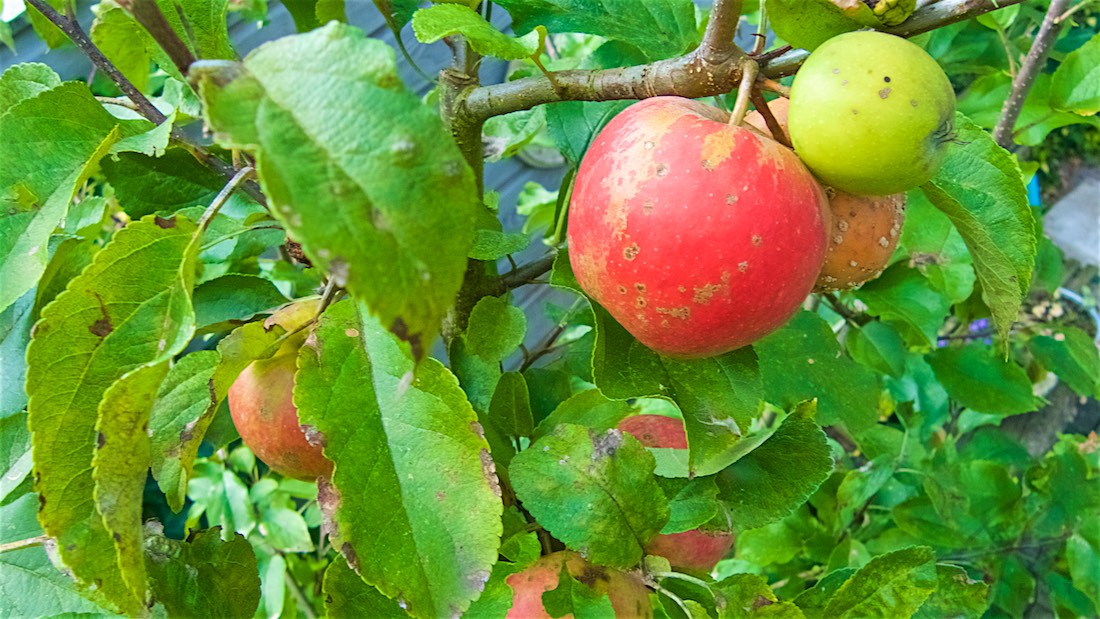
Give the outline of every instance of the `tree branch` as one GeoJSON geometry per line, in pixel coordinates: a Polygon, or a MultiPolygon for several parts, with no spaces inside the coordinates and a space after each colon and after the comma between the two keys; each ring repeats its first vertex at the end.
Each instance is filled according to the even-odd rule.
{"type": "Polygon", "coordinates": [[[1040,26],[1038,33],[1013,81],[1011,93],[1002,108],[1000,118],[993,132],[994,139],[1001,146],[1007,149],[1014,145],[1013,130],[1032,85],[1044,66],[1062,25],[1058,18],[1065,10],[1067,0],[1052,0],[1040,26]]]}
{"type": "Polygon", "coordinates": [[[721,62],[738,50],[733,42],[742,9],[743,0],[716,0],[714,5],[699,48],[699,53],[712,62],[721,62]]]}
{"type": "MultiPolygon", "coordinates": [[[[734,89],[740,81],[742,52],[734,47],[726,57],[716,56],[702,46],[684,56],[642,65],[615,69],[562,71],[555,73],[557,89],[543,75],[472,89],[465,99],[466,114],[481,120],[558,101],[598,101],[640,99],[663,95],[676,95],[691,98],[707,97],[726,93],[734,89]]],[[[900,36],[909,37],[1018,3],[1024,0],[941,0],[919,8],[905,23],[884,30],[900,36]]],[[[774,58],[765,53],[758,60],[762,77],[773,78],[793,74],[809,54],[804,50],[791,50],[774,58]]],[[[715,16],[715,32],[724,31],[727,23],[715,16]]],[[[733,3],[719,2],[715,8],[716,14],[721,6],[733,3]]],[[[719,40],[717,32],[704,40],[719,40]]]]}
{"type": "Polygon", "coordinates": [[[498,294],[502,294],[507,291],[530,283],[541,275],[550,271],[555,260],[556,254],[552,253],[516,268],[512,271],[501,276],[499,280],[500,289],[498,294]]]}
{"type": "Polygon", "coordinates": [[[152,37],[165,52],[182,75],[187,76],[190,67],[196,60],[190,49],[172,27],[158,5],[154,0],[119,0],[120,6],[129,11],[135,19],[152,37]]]}
{"type": "MultiPolygon", "coordinates": [[[[159,125],[166,121],[166,117],[144,94],[139,91],[95,45],[74,17],[62,16],[51,6],[43,0],[25,0],[67,35],[87,56],[99,70],[103,71],[133,103],[137,112],[152,123],[159,125]]],[[[178,128],[172,128],[171,139],[184,147],[203,164],[230,180],[239,172],[236,168],[201,146],[191,143],[178,128]]],[[[255,181],[246,181],[241,188],[258,203],[266,208],[266,198],[255,181]]]]}

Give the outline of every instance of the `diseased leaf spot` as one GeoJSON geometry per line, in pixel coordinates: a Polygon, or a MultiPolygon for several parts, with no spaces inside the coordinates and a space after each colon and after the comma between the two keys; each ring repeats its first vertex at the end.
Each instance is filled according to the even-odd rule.
{"type": "Polygon", "coordinates": [[[156,216],[154,220],[155,225],[163,229],[168,229],[175,228],[176,224],[175,217],[165,218],[158,216],[156,216]]]}
{"type": "Polygon", "coordinates": [[[121,542],[122,538],[120,534],[116,531],[117,532],[113,532],[113,539],[114,537],[115,542],[121,542]]]}
{"type": "Polygon", "coordinates": [[[109,318],[106,316],[97,320],[91,325],[89,327],[89,331],[98,337],[105,337],[113,331],[113,327],[109,318]]]}
{"type": "Polygon", "coordinates": [[[348,337],[353,338],[358,337],[360,333],[357,329],[351,328],[347,328],[344,333],[348,337]]]}
{"type": "Polygon", "coordinates": [[[592,460],[596,461],[614,456],[617,451],[622,445],[624,439],[621,431],[615,429],[611,429],[593,438],[593,449],[592,460]]]}
{"type": "Polygon", "coordinates": [[[106,440],[105,435],[100,431],[97,435],[97,448],[101,449],[105,446],[106,440]]]}
{"type": "Polygon", "coordinates": [[[495,464],[487,449],[482,448],[479,453],[481,462],[483,475],[487,481],[491,490],[498,498],[502,497],[502,493],[500,484],[496,474],[495,464]]]}

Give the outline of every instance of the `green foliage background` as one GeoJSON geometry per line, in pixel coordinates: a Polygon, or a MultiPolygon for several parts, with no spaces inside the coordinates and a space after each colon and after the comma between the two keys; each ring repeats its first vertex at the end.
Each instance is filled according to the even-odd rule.
{"type": "MultiPolygon", "coordinates": [[[[0,77],[0,604],[4,616],[377,617],[503,616],[513,601],[507,579],[550,549],[577,549],[597,564],[637,572],[651,588],[657,617],[706,617],[1091,617],[1100,614],[1100,446],[1095,427],[1100,389],[1094,271],[1068,263],[1041,231],[1042,209],[1027,202],[1025,182],[1069,151],[1089,153],[1100,124],[1100,43],[1095,6],[1072,13],[1016,124],[1017,154],[998,147],[989,135],[1048,3],[1034,0],[916,37],[947,71],[960,94],[956,140],[937,178],[911,193],[899,248],[882,277],[850,293],[814,296],[785,327],[747,348],[705,360],[672,360],[644,347],[579,290],[569,268],[563,232],[572,172],[559,188],[525,187],[515,205],[502,205],[449,133],[438,90],[417,98],[398,78],[395,50],[345,23],[353,6],[340,0],[289,2],[299,33],[270,42],[238,61],[225,25],[230,12],[263,21],[266,2],[155,0],[200,64],[185,77],[128,9],[108,0],[96,6],[90,38],[169,119],[158,127],[118,103],[113,85],[66,82],[44,64],[17,64],[0,77]],[[290,334],[261,320],[282,303],[326,290],[346,290],[309,328],[293,395],[302,421],[321,433],[336,472],[319,486],[273,474],[239,441],[224,402],[229,386],[247,363],[272,356],[290,334]],[[737,545],[711,574],[677,572],[643,550],[654,534],[732,526],[737,545]],[[226,180],[200,163],[169,129],[201,124],[210,129],[213,154],[253,164],[268,207],[241,191],[216,199],[226,180]],[[551,300],[524,313],[506,283],[511,255],[547,247],[551,300]],[[649,449],[612,428],[635,413],[682,418],[690,449],[649,449]],[[474,302],[438,360],[430,356],[462,287],[480,276],[498,283],[474,302]],[[498,214],[513,207],[526,218],[521,230],[502,229],[498,214]],[[1061,288],[1083,286],[1083,302],[1067,302],[1061,288]],[[290,236],[309,260],[293,259],[290,236]],[[549,319],[550,334],[527,332],[549,319]]],[[[707,16],[688,0],[501,0],[518,37],[497,30],[486,5],[375,0],[391,29],[410,28],[425,45],[460,33],[477,53],[513,61],[511,80],[551,71],[627,66],[678,56],[697,46],[707,16]]],[[[568,101],[491,118],[484,129],[489,161],[552,151],[574,169],[594,134],[627,103],[568,101]]],[[[827,1],[763,3],[779,40],[810,49],[839,31],[904,24],[915,3],[889,0],[844,11],[827,1]]],[[[606,617],[607,597],[567,577],[544,599],[550,609],[606,617]]],[[[33,8],[28,17],[47,44],[62,46],[65,36],[33,8]]]]}

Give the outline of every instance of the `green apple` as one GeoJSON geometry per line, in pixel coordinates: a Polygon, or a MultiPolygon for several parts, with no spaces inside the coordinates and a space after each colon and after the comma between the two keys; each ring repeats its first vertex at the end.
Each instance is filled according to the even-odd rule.
{"type": "Polygon", "coordinates": [[[812,53],[795,77],[790,96],[789,131],[796,152],[817,177],[830,186],[858,195],[888,195],[914,188],[931,179],[943,161],[953,130],[956,100],[950,82],[938,64],[920,47],[902,38],[878,31],[844,33],[825,42],[812,53]]]}

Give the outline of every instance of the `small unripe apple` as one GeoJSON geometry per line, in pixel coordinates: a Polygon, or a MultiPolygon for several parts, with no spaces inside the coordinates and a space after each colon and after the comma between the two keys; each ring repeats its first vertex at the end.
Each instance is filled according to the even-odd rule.
{"type": "MultiPolygon", "coordinates": [[[[648,543],[645,553],[665,557],[673,567],[708,572],[722,559],[728,555],[734,540],[734,534],[727,530],[713,530],[696,529],[683,532],[670,534],[659,534],[648,543]]],[[[646,447],[684,449],[688,447],[683,422],[679,419],[658,415],[635,415],[624,419],[617,425],[618,429],[631,434],[646,447]]]]}
{"type": "Polygon", "coordinates": [[[830,197],[833,226],[825,261],[814,290],[820,291],[843,290],[853,288],[877,277],[888,264],[896,247],[904,220],[905,194],[901,193],[887,196],[859,196],[829,188],[825,191],[830,197]]]}
{"type": "MultiPolygon", "coordinates": [[[[332,473],[332,463],[323,456],[321,446],[309,442],[298,421],[297,410],[293,403],[293,391],[298,351],[306,336],[304,330],[287,338],[273,357],[252,362],[239,376],[228,391],[228,403],[234,424],[244,443],[270,468],[288,477],[311,480],[332,473]]],[[[293,332],[315,316],[319,305],[319,300],[311,299],[282,307],[264,322],[270,328],[277,324],[289,332],[293,332]]]]}
{"type": "Polygon", "coordinates": [[[824,195],[814,178],[790,149],[747,128],[730,126],[725,111],[680,97],[654,97],[632,105],[611,120],[590,145],[578,171],[571,199],[568,227],[570,261],[580,286],[646,347],[670,356],[690,358],[716,355],[747,345],[783,325],[807,297],[823,262],[827,235],[824,195]]]}
{"type": "Polygon", "coordinates": [[[824,184],[858,195],[889,195],[917,187],[932,178],[943,161],[953,132],[956,102],[952,86],[941,68],[922,48],[900,37],[871,30],[840,34],[815,49],[795,76],[790,95],[789,131],[796,153],[824,184]]]}
{"type": "Polygon", "coordinates": [[[512,605],[506,619],[552,619],[543,606],[542,594],[557,588],[563,562],[573,578],[600,594],[607,593],[617,618],[649,618],[653,616],[648,590],[639,578],[632,574],[606,567],[596,566],[584,560],[579,554],[569,551],[561,551],[543,557],[521,572],[507,576],[506,582],[514,592],[512,605]]]}

